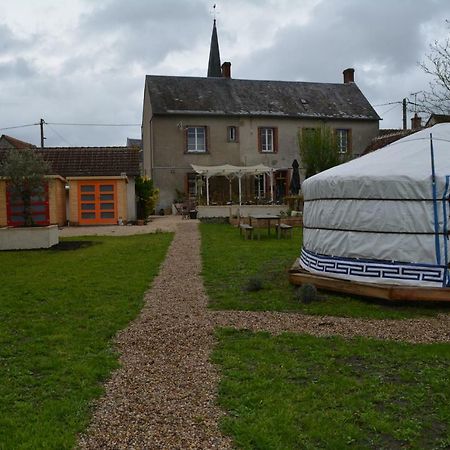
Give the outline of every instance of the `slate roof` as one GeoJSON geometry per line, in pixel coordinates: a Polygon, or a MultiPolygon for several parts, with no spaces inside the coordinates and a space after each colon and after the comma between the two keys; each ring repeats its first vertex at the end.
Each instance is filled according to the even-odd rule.
{"type": "Polygon", "coordinates": [[[154,115],[183,114],[238,116],[268,116],[325,119],[379,120],[380,118],[354,82],[346,84],[276,81],[242,80],[238,79],[166,76],[157,76],[147,75],[146,83],[154,115]]]}
{"type": "MultiPolygon", "coordinates": [[[[121,147],[51,147],[34,150],[50,163],[53,172],[47,175],[59,175],[65,177],[88,176],[120,176],[123,172],[130,176],[137,176],[140,174],[139,165],[139,150],[135,148],[121,147]]],[[[0,161],[1,161],[8,150],[0,150],[0,161]]]]}

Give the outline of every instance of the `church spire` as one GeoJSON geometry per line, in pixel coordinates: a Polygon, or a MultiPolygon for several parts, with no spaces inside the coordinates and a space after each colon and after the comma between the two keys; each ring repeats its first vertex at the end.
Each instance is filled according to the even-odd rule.
{"type": "Polygon", "coordinates": [[[209,60],[208,68],[207,77],[220,77],[222,76],[221,72],[221,68],[219,48],[217,33],[216,24],[216,19],[214,19],[212,34],[211,40],[209,60]]]}

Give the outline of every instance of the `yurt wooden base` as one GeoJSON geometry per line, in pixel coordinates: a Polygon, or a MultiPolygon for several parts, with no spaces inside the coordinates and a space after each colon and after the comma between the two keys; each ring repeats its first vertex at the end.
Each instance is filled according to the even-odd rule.
{"type": "Polygon", "coordinates": [[[345,280],[312,274],[302,269],[296,265],[290,270],[289,277],[289,282],[295,285],[312,284],[318,289],[368,297],[392,301],[406,301],[433,302],[450,302],[450,288],[440,288],[409,286],[392,285],[358,282],[345,280]]]}

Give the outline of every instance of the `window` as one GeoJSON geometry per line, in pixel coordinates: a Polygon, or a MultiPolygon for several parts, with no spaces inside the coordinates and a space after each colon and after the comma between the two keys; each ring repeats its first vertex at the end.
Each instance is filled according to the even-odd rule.
{"type": "Polygon", "coordinates": [[[234,126],[230,126],[228,127],[227,128],[227,141],[230,142],[238,142],[238,128],[234,126]]]}
{"type": "Polygon", "coordinates": [[[277,128],[261,127],[259,130],[259,151],[265,153],[273,153],[277,151],[277,128]]]}
{"type": "Polygon", "coordinates": [[[343,154],[347,153],[350,149],[350,130],[346,129],[337,129],[336,132],[336,139],[339,152],[339,153],[343,154]]]}
{"type": "Polygon", "coordinates": [[[206,126],[188,126],[186,130],[187,140],[187,146],[186,151],[194,153],[198,152],[202,153],[207,151],[206,140],[206,126]]]}

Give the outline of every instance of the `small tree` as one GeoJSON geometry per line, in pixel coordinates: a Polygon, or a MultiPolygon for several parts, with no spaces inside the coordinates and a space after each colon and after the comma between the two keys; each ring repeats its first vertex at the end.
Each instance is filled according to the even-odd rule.
{"type": "Polygon", "coordinates": [[[50,165],[37,153],[31,149],[12,149],[7,152],[5,159],[0,163],[0,176],[7,178],[9,191],[21,197],[23,208],[24,226],[34,226],[31,208],[31,200],[33,196],[41,195],[43,191],[45,183],[45,175],[50,174],[50,165]]]}
{"type": "Polygon", "coordinates": [[[335,166],[349,159],[350,155],[341,153],[340,154],[335,133],[330,127],[324,125],[319,128],[304,129],[298,133],[298,141],[301,159],[305,170],[305,177],[307,178],[325,170],[335,166]]]}
{"type": "Polygon", "coordinates": [[[142,220],[146,220],[150,214],[154,211],[159,197],[159,189],[154,188],[153,184],[153,180],[146,177],[137,177],[135,181],[135,190],[137,201],[137,213],[138,219],[142,220]]]}

